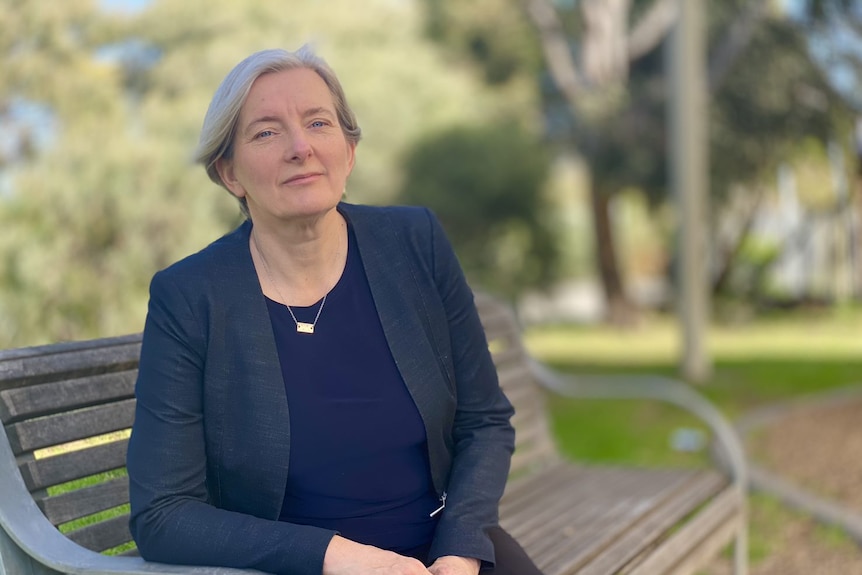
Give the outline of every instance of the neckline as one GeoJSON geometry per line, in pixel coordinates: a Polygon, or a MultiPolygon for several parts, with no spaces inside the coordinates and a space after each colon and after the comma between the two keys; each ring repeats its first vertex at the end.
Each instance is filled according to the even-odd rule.
{"type": "MultiPolygon", "coordinates": [[[[316,309],[321,303],[325,296],[328,303],[333,297],[337,298],[342,286],[346,280],[349,271],[354,262],[356,249],[355,240],[352,227],[345,217],[347,228],[347,253],[344,267],[339,278],[333,287],[325,294],[315,302],[307,306],[291,305],[290,308],[294,310],[305,310],[316,309]]],[[[288,306],[271,298],[264,293],[263,295],[266,301],[273,304],[287,312],[288,306]]]]}

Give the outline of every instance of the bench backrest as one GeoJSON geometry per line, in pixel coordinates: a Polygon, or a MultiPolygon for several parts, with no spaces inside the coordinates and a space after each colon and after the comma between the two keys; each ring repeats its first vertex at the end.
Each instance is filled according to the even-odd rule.
{"type": "MultiPolygon", "coordinates": [[[[129,428],[134,418],[134,389],[140,345],[140,335],[0,351],[0,417],[27,488],[48,519],[71,539],[84,547],[101,552],[128,544],[131,540],[128,528],[128,481],[124,470],[129,428]]],[[[543,464],[554,457],[542,396],[530,373],[529,359],[521,341],[519,328],[510,308],[483,294],[477,294],[476,301],[503,388],[515,408],[516,450],[512,465],[512,477],[524,475],[530,467],[543,464]]]]}
{"type": "Polygon", "coordinates": [[[475,300],[496,368],[501,386],[516,412],[512,422],[516,430],[516,447],[509,478],[515,479],[530,472],[534,468],[544,466],[557,459],[557,452],[549,428],[549,424],[543,393],[531,370],[531,360],[523,343],[520,326],[511,307],[494,297],[478,292],[475,300]]]}
{"type": "Polygon", "coordinates": [[[134,418],[134,388],[140,345],[140,335],[60,344],[14,350],[0,351],[0,416],[24,482],[48,520],[78,544],[95,551],[104,551],[125,544],[131,540],[128,528],[128,482],[124,471],[128,429],[134,418]]]}

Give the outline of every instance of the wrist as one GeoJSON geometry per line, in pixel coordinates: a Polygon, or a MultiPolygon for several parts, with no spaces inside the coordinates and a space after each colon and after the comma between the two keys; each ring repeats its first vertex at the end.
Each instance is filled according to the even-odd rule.
{"type": "Polygon", "coordinates": [[[355,546],[355,543],[339,535],[334,535],[330,541],[325,553],[323,561],[323,566],[322,575],[328,575],[335,572],[337,567],[342,564],[344,558],[351,553],[351,546],[355,546]]]}
{"type": "Polygon", "coordinates": [[[441,556],[434,562],[443,565],[448,565],[462,569],[464,573],[478,574],[481,566],[481,561],[477,558],[449,555],[451,556],[441,556]]]}

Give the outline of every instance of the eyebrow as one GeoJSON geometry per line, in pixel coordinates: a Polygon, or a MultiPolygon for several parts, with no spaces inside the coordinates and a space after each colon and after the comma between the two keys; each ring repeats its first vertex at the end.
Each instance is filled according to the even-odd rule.
{"type": "Polygon", "coordinates": [[[315,107],[307,110],[303,112],[302,116],[305,118],[315,115],[322,114],[332,117],[334,117],[333,112],[327,108],[323,107],[315,107]]]}
{"type": "Polygon", "coordinates": [[[276,116],[266,115],[268,116],[263,116],[255,119],[251,121],[244,127],[244,131],[248,131],[248,129],[255,125],[260,123],[275,122],[280,122],[279,118],[276,116]]]}

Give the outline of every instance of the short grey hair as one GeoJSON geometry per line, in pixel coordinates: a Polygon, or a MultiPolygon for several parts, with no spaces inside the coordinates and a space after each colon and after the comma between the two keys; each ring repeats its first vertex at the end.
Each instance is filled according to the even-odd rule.
{"type": "MultiPolygon", "coordinates": [[[[216,164],[220,158],[231,159],[240,112],[247,98],[253,83],[262,75],[298,68],[306,68],[314,71],[323,79],[332,95],[338,121],[348,143],[355,146],[361,138],[361,131],[354,113],[348,103],[342,87],[335,73],[323,59],[314,53],[311,47],[304,45],[295,52],[279,49],[263,50],[250,55],[234,67],[225,78],[216,91],[205,116],[195,156],[196,162],[204,166],[210,179],[223,188],[228,189],[216,169],[216,164]]],[[[245,197],[239,199],[241,210],[246,217],[250,217],[245,197]]]]}

